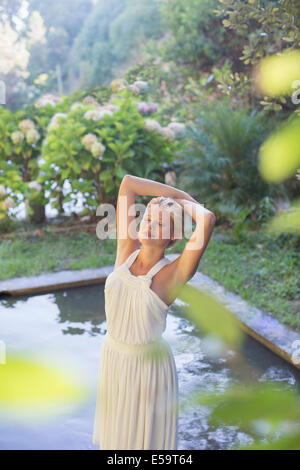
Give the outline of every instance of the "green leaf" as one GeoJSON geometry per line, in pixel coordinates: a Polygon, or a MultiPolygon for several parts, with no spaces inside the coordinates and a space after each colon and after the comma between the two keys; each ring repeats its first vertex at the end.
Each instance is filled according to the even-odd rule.
{"type": "Polygon", "coordinates": [[[269,137],[263,144],[260,149],[259,158],[259,169],[261,174],[266,181],[274,183],[278,183],[282,181],[295,173],[300,164],[300,148],[299,144],[300,126],[300,118],[296,118],[290,123],[286,123],[269,137]]]}
{"type": "Polygon", "coordinates": [[[61,178],[64,179],[68,178],[70,174],[70,169],[68,168],[66,169],[64,169],[61,174],[61,178]]]}
{"type": "Polygon", "coordinates": [[[294,201],[290,208],[276,216],[275,218],[271,219],[265,229],[267,233],[285,233],[289,232],[300,233],[300,198],[299,200],[294,201]]]}
{"type": "Polygon", "coordinates": [[[118,130],[123,130],[124,128],[124,127],[123,123],[119,122],[115,122],[115,125],[118,130]]]}
{"type": "Polygon", "coordinates": [[[75,376],[66,370],[64,371],[57,369],[43,361],[38,362],[20,355],[9,355],[6,365],[0,367],[0,380],[1,384],[0,393],[0,405],[8,409],[15,411],[35,410],[40,409],[40,412],[50,416],[49,410],[54,408],[48,404],[63,404],[67,401],[77,404],[87,397],[87,390],[75,380],[75,376]]]}
{"type": "Polygon", "coordinates": [[[300,450],[300,432],[294,432],[284,436],[274,441],[270,441],[265,443],[255,442],[249,446],[245,447],[240,447],[239,450],[296,450],[300,450]]]}
{"type": "Polygon", "coordinates": [[[271,423],[279,423],[284,420],[291,419],[297,419],[300,414],[300,402],[299,398],[295,392],[283,389],[279,390],[274,384],[262,384],[251,386],[250,384],[245,388],[238,387],[233,386],[232,389],[225,393],[222,398],[222,402],[212,411],[211,418],[211,422],[215,424],[222,422],[222,424],[241,424],[246,427],[250,427],[251,423],[255,420],[267,420],[271,423]]]}
{"type": "Polygon", "coordinates": [[[116,176],[121,179],[124,177],[127,172],[126,171],[126,170],[118,166],[115,172],[116,176]]]}
{"type": "Polygon", "coordinates": [[[225,27],[229,27],[231,24],[228,20],[224,19],[222,22],[225,27]]]}
{"type": "Polygon", "coordinates": [[[120,148],[120,146],[118,144],[114,143],[110,142],[112,143],[108,143],[108,147],[112,149],[115,153],[119,153],[118,152],[120,148]]]}
{"type": "Polygon", "coordinates": [[[221,340],[230,345],[236,345],[241,343],[243,338],[243,333],[236,317],[224,306],[209,295],[188,284],[183,286],[183,287],[178,297],[188,304],[187,313],[193,323],[205,332],[216,334],[221,340]]]}
{"type": "Polygon", "coordinates": [[[113,180],[111,179],[112,180],[107,180],[105,183],[105,190],[108,194],[109,193],[113,190],[115,186],[113,180]]]}
{"type": "Polygon", "coordinates": [[[100,180],[105,181],[111,178],[112,177],[112,173],[111,170],[105,170],[101,172],[99,178],[100,180]]]}
{"type": "Polygon", "coordinates": [[[79,164],[75,159],[72,163],[72,168],[76,174],[80,174],[81,172],[81,168],[79,164]]]}

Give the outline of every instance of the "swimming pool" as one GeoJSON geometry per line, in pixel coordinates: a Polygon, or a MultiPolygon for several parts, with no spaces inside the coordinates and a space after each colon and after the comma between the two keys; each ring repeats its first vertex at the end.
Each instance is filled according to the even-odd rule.
{"type": "MultiPolygon", "coordinates": [[[[72,372],[76,378],[88,391],[87,398],[74,405],[66,406],[44,419],[41,415],[38,420],[33,413],[27,412],[26,418],[0,407],[0,449],[98,449],[92,443],[92,435],[101,342],[106,331],[104,303],[104,284],[58,290],[50,293],[15,297],[4,296],[0,300],[0,339],[5,343],[7,354],[15,353],[51,363],[72,372]]],[[[169,309],[164,337],[170,344],[175,358],[179,382],[179,399],[184,400],[196,389],[201,390],[222,391],[231,383],[241,380],[241,371],[230,366],[226,358],[208,356],[204,347],[204,338],[184,316],[182,303],[177,299],[169,309]]],[[[209,426],[208,421],[209,409],[203,406],[187,408],[184,413],[179,412],[179,449],[185,450],[200,449],[226,449],[239,444],[246,445],[252,443],[252,437],[236,426],[209,426]]],[[[249,372],[256,381],[269,381],[286,384],[287,387],[300,393],[300,371],[251,338],[247,334],[241,351],[249,364],[249,372]]],[[[237,353],[231,350],[233,356],[237,353]]]]}

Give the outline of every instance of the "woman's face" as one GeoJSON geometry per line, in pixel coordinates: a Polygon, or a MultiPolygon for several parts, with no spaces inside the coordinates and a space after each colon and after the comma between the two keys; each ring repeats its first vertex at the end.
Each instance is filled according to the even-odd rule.
{"type": "Polygon", "coordinates": [[[152,204],[154,205],[148,206],[141,221],[139,230],[138,237],[141,243],[145,243],[154,245],[159,246],[166,246],[169,244],[172,233],[172,220],[168,212],[162,210],[158,205],[152,204]]]}

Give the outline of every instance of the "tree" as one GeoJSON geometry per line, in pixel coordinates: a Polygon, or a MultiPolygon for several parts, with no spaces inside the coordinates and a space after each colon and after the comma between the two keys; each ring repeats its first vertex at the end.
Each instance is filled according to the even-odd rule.
{"type": "Polygon", "coordinates": [[[161,12],[169,33],[163,44],[162,54],[165,60],[173,60],[180,63],[187,64],[193,64],[193,68],[202,68],[205,66],[210,67],[216,63],[225,56],[235,57],[239,54],[240,48],[239,34],[244,34],[242,32],[227,34],[221,20],[216,15],[214,10],[218,5],[218,0],[175,0],[165,0],[161,6],[161,12]]]}
{"type": "MultiPolygon", "coordinates": [[[[250,65],[255,66],[266,56],[292,50],[300,47],[300,3],[292,0],[253,0],[245,2],[241,0],[219,0],[219,5],[215,13],[222,19],[223,25],[227,28],[229,36],[233,31],[240,34],[244,33],[243,48],[242,53],[239,59],[244,65],[244,78],[237,74],[226,77],[222,80],[221,85],[224,90],[233,90],[241,84],[241,78],[244,79],[252,80],[251,75],[254,69],[247,67],[250,65]]],[[[289,113],[291,112],[291,106],[284,96],[272,97],[266,95],[260,102],[266,109],[277,111],[284,110],[289,113]]]]}
{"type": "Polygon", "coordinates": [[[38,12],[34,10],[29,16],[26,10],[23,2],[14,2],[9,6],[7,11],[5,10],[6,2],[2,2],[0,12],[0,54],[1,58],[0,67],[0,79],[6,84],[6,97],[5,104],[12,108],[18,106],[18,99],[16,99],[21,89],[29,91],[25,81],[30,75],[28,71],[30,52],[33,46],[37,43],[45,43],[45,29],[43,20],[38,12]]]}
{"type": "Polygon", "coordinates": [[[216,11],[217,15],[224,18],[223,21],[224,26],[230,30],[246,33],[243,49],[243,55],[239,58],[246,64],[256,65],[263,57],[282,51],[288,48],[300,48],[300,3],[292,0],[253,0],[246,2],[239,0],[219,0],[219,7],[216,11]]]}
{"type": "Polygon", "coordinates": [[[81,86],[105,85],[119,74],[119,68],[140,52],[141,45],[149,38],[156,38],[163,34],[161,18],[159,11],[159,2],[155,0],[112,0],[108,3],[104,0],[100,0],[86,19],[81,32],[74,43],[73,52],[75,62],[79,62],[84,70],[84,81],[81,86]]]}

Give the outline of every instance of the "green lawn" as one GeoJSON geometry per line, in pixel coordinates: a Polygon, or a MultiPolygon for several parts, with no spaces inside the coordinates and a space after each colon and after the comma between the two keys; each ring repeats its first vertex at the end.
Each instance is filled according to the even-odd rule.
{"type": "Polygon", "coordinates": [[[199,270],[221,283],[229,290],[238,294],[250,303],[274,315],[280,321],[287,324],[300,332],[300,252],[289,237],[281,236],[276,242],[273,237],[264,235],[260,233],[249,233],[246,240],[241,243],[234,242],[230,233],[225,233],[223,238],[217,238],[217,233],[221,234],[223,229],[217,229],[214,234],[216,238],[211,241],[199,265],[199,270]]]}
{"type": "MultiPolygon", "coordinates": [[[[215,279],[231,291],[236,293],[254,305],[271,313],[282,322],[287,324],[300,331],[300,288],[299,284],[300,256],[295,244],[295,239],[283,235],[276,241],[273,237],[257,232],[247,234],[247,238],[242,242],[236,242],[231,231],[220,227],[215,227],[212,238],[199,265],[199,270],[215,279]]],[[[0,279],[4,280],[10,278],[58,271],[66,269],[78,269],[98,267],[115,263],[116,240],[100,240],[93,234],[86,232],[78,232],[65,235],[51,235],[47,233],[42,238],[36,237],[22,237],[17,234],[7,239],[0,239],[0,279]]],[[[183,240],[167,253],[179,252],[183,249],[185,241],[183,240]]]]}

